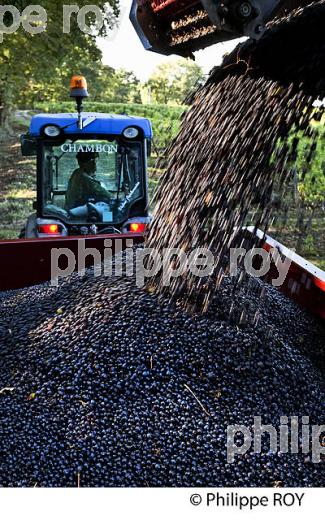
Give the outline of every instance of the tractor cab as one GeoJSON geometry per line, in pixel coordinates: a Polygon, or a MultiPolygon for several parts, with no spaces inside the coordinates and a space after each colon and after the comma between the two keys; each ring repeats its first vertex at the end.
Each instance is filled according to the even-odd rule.
{"type": "MultiPolygon", "coordinates": [[[[77,114],[40,114],[32,117],[29,133],[21,137],[23,155],[37,155],[37,193],[36,214],[30,216],[23,234],[25,238],[131,232],[143,232],[150,219],[148,212],[148,189],[147,162],[152,136],[151,123],[146,119],[122,115],[86,113],[79,109],[77,114]]],[[[76,105],[80,108],[80,98],[76,105]]]]}

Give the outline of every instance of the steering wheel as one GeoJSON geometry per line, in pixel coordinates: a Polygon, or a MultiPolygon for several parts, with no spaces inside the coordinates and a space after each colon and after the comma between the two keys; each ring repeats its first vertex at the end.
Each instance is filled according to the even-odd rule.
{"type": "Polygon", "coordinates": [[[90,221],[95,223],[98,222],[102,222],[102,215],[93,203],[89,202],[87,203],[88,213],[88,217],[90,221]]]}

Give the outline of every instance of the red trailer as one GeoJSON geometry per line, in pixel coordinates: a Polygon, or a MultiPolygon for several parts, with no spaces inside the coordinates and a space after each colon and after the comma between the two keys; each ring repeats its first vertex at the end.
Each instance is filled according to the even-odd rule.
{"type": "MultiPolygon", "coordinates": [[[[78,249],[82,243],[83,248],[95,250],[98,252],[98,260],[103,261],[105,249],[109,243],[113,254],[120,252],[133,245],[138,245],[144,242],[144,234],[127,233],[129,234],[117,234],[71,237],[14,240],[8,241],[0,241],[0,291],[6,291],[39,284],[51,280],[51,260],[54,249],[69,250],[74,257],[78,259],[78,249]]],[[[268,252],[273,248],[280,252],[282,257],[290,259],[290,266],[286,277],[279,290],[300,305],[321,318],[325,320],[325,272],[259,230],[256,230],[252,227],[245,230],[250,236],[254,234],[260,242],[261,246],[268,252]]],[[[277,278],[278,272],[275,264],[271,262],[271,267],[264,280],[270,283],[277,278]]],[[[90,253],[87,257],[85,263],[86,267],[94,266],[94,256],[90,253]]],[[[66,269],[63,254],[61,269],[66,269]]],[[[78,261],[75,262],[74,271],[78,270],[78,261]]]]}

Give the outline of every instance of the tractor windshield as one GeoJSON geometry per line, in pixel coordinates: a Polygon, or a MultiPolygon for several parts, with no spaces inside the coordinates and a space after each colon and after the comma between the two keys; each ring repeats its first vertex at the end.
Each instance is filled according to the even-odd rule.
{"type": "Polygon", "coordinates": [[[59,145],[46,144],[43,148],[42,163],[43,216],[60,218],[69,223],[84,223],[88,222],[111,223],[120,223],[127,219],[130,207],[143,196],[143,177],[142,144],[138,142],[121,143],[117,141],[97,140],[68,140],[64,143],[59,145]]]}

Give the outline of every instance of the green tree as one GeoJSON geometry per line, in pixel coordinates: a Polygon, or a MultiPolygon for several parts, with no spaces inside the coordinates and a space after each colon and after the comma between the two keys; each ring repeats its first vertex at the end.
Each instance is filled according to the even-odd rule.
{"type": "MultiPolygon", "coordinates": [[[[101,58],[101,52],[96,45],[96,36],[106,36],[116,24],[119,11],[119,0],[94,0],[91,5],[96,5],[104,15],[104,22],[101,28],[95,26],[95,20],[92,14],[87,15],[86,22],[91,29],[89,34],[85,34],[78,25],[76,16],[72,14],[70,33],[63,33],[63,6],[68,4],[65,0],[54,1],[50,0],[42,0],[39,4],[46,10],[48,18],[46,31],[36,34],[30,34],[21,27],[13,34],[3,34],[3,41],[0,46],[0,128],[5,129],[10,111],[18,102],[22,103],[28,101],[32,103],[41,100],[54,100],[61,99],[70,77],[74,73],[87,72],[98,77],[100,84],[101,58]]],[[[25,0],[10,2],[21,11],[30,3],[25,0]]],[[[87,0],[78,0],[79,8],[90,4],[87,0]]],[[[5,21],[9,27],[12,23],[10,16],[5,21]]],[[[106,75],[108,70],[103,70],[106,75]]]]}
{"type": "Polygon", "coordinates": [[[141,87],[140,82],[133,72],[127,71],[121,68],[121,69],[116,70],[113,79],[113,95],[112,100],[116,103],[141,103],[141,87]]]}
{"type": "Polygon", "coordinates": [[[157,103],[166,104],[183,104],[186,97],[191,94],[196,87],[204,81],[204,75],[201,67],[191,60],[180,59],[173,63],[163,63],[157,67],[147,82],[147,87],[150,92],[152,100],[157,103]]]}
{"type": "Polygon", "coordinates": [[[294,159],[289,163],[295,173],[294,187],[295,189],[295,201],[300,203],[307,207],[322,207],[325,197],[325,119],[320,122],[313,121],[310,128],[311,135],[307,135],[301,131],[297,132],[293,131],[288,141],[294,159]]]}

